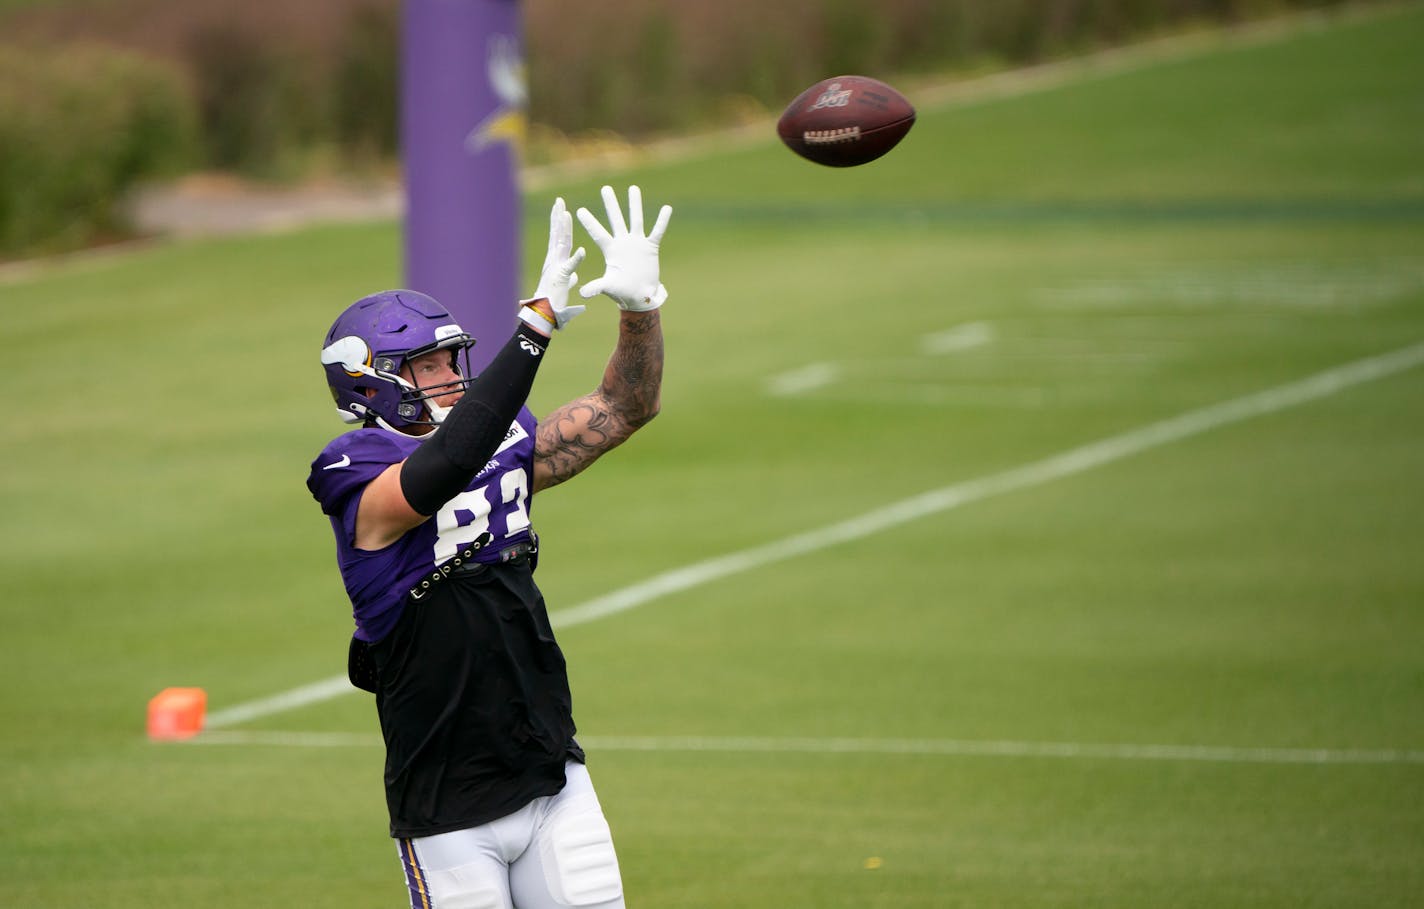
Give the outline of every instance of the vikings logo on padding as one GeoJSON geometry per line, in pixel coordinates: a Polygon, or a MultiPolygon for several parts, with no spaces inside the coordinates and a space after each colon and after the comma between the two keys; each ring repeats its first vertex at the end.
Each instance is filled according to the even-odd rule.
{"type": "Polygon", "coordinates": [[[526,127],[527,88],[523,61],[517,40],[509,35],[495,35],[490,38],[487,59],[487,73],[491,89],[500,105],[480,121],[465,139],[465,147],[472,155],[498,143],[509,143],[517,148],[522,145],[526,127]]]}

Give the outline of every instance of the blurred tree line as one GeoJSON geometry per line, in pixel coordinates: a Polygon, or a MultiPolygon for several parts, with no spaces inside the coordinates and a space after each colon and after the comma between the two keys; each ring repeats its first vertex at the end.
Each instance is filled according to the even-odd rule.
{"type": "MultiPolygon", "coordinates": [[[[225,170],[268,179],[393,165],[396,154],[400,0],[190,0],[182,5],[160,0],[8,0],[0,5],[0,255],[72,247],[123,232],[118,201],[134,182],[194,170],[225,170]]],[[[522,0],[530,87],[531,157],[546,157],[569,136],[611,133],[634,139],[720,123],[752,113],[774,112],[807,85],[828,75],[856,72],[882,77],[1021,65],[1179,28],[1247,20],[1294,8],[1342,6],[1350,0],[876,0],[681,0],[610,0],[582,5],[553,0],[522,0]]]]}

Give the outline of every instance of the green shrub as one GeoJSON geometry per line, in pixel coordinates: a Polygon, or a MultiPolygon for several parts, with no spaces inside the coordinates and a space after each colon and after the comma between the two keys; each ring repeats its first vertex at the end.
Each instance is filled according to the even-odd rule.
{"type": "Polygon", "coordinates": [[[194,121],[191,100],[180,73],[170,66],[111,48],[65,46],[41,48],[0,48],[0,254],[71,248],[125,232],[120,203],[126,191],[140,180],[181,170],[193,162],[194,121]]]}
{"type": "Polygon", "coordinates": [[[286,159],[330,138],[330,103],[325,91],[327,65],[323,61],[285,45],[280,37],[241,27],[207,26],[191,34],[186,48],[196,92],[205,163],[212,167],[266,177],[278,175],[286,159]]]}
{"type": "MultiPolygon", "coordinates": [[[[346,163],[366,164],[397,155],[400,0],[331,0],[302,9],[317,28],[282,28],[275,13],[254,7],[238,21],[215,23],[209,3],[175,4],[167,18],[181,48],[150,46],[165,62],[96,47],[7,48],[0,43],[0,252],[81,244],[122,229],[118,198],[136,180],[187,164],[273,178],[300,174],[315,153],[336,145],[346,163]]],[[[547,149],[577,150],[726,120],[749,111],[775,112],[806,86],[829,75],[852,72],[893,79],[903,74],[1019,64],[1122,41],[1191,23],[1238,21],[1286,9],[1345,5],[1349,0],[860,0],[730,0],[677,3],[634,0],[571,5],[563,0],[522,0],[533,135],[547,149]]],[[[75,0],[56,0],[57,15],[75,0]]],[[[144,47],[142,31],[127,40],[144,47]]]]}
{"type": "Polygon", "coordinates": [[[352,11],[337,47],[334,71],[333,100],[336,137],[348,158],[361,162],[394,157],[398,147],[399,52],[399,8],[388,3],[366,0],[352,11]]]}
{"type": "Polygon", "coordinates": [[[1341,6],[1348,0],[879,0],[720,0],[716,3],[657,4],[651,0],[605,0],[596,4],[570,4],[560,0],[525,0],[526,39],[531,80],[531,119],[564,132],[607,130],[634,135],[684,127],[697,117],[711,118],[727,96],[745,96],[774,112],[816,79],[853,72],[889,79],[910,72],[940,72],[986,64],[1017,65],[1098,46],[1106,46],[1192,23],[1241,21],[1286,9],[1341,6]]]}

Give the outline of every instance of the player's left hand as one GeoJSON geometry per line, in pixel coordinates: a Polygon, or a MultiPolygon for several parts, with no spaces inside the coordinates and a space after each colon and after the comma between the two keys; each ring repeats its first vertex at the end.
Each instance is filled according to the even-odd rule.
{"type": "Polygon", "coordinates": [[[577,211],[579,220],[603,253],[606,267],[604,275],[580,288],[581,295],[587,299],[601,292],[613,299],[622,310],[642,312],[657,309],[667,300],[667,290],[659,281],[659,247],[672,213],[671,206],[663,205],[651,232],[644,233],[643,209],[640,187],[633,185],[628,188],[629,210],[626,224],[615,191],[608,186],[601,187],[611,233],[585,207],[577,211]]]}

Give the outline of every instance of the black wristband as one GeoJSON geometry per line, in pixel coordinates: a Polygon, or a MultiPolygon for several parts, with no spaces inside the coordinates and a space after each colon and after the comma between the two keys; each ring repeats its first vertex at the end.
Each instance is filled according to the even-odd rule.
{"type": "Polygon", "coordinates": [[[434,433],[405,460],[400,472],[401,490],[414,511],[431,516],[453,497],[460,494],[498,448],[526,400],[550,339],[521,322],[511,339],[471,384],[434,433]]]}

